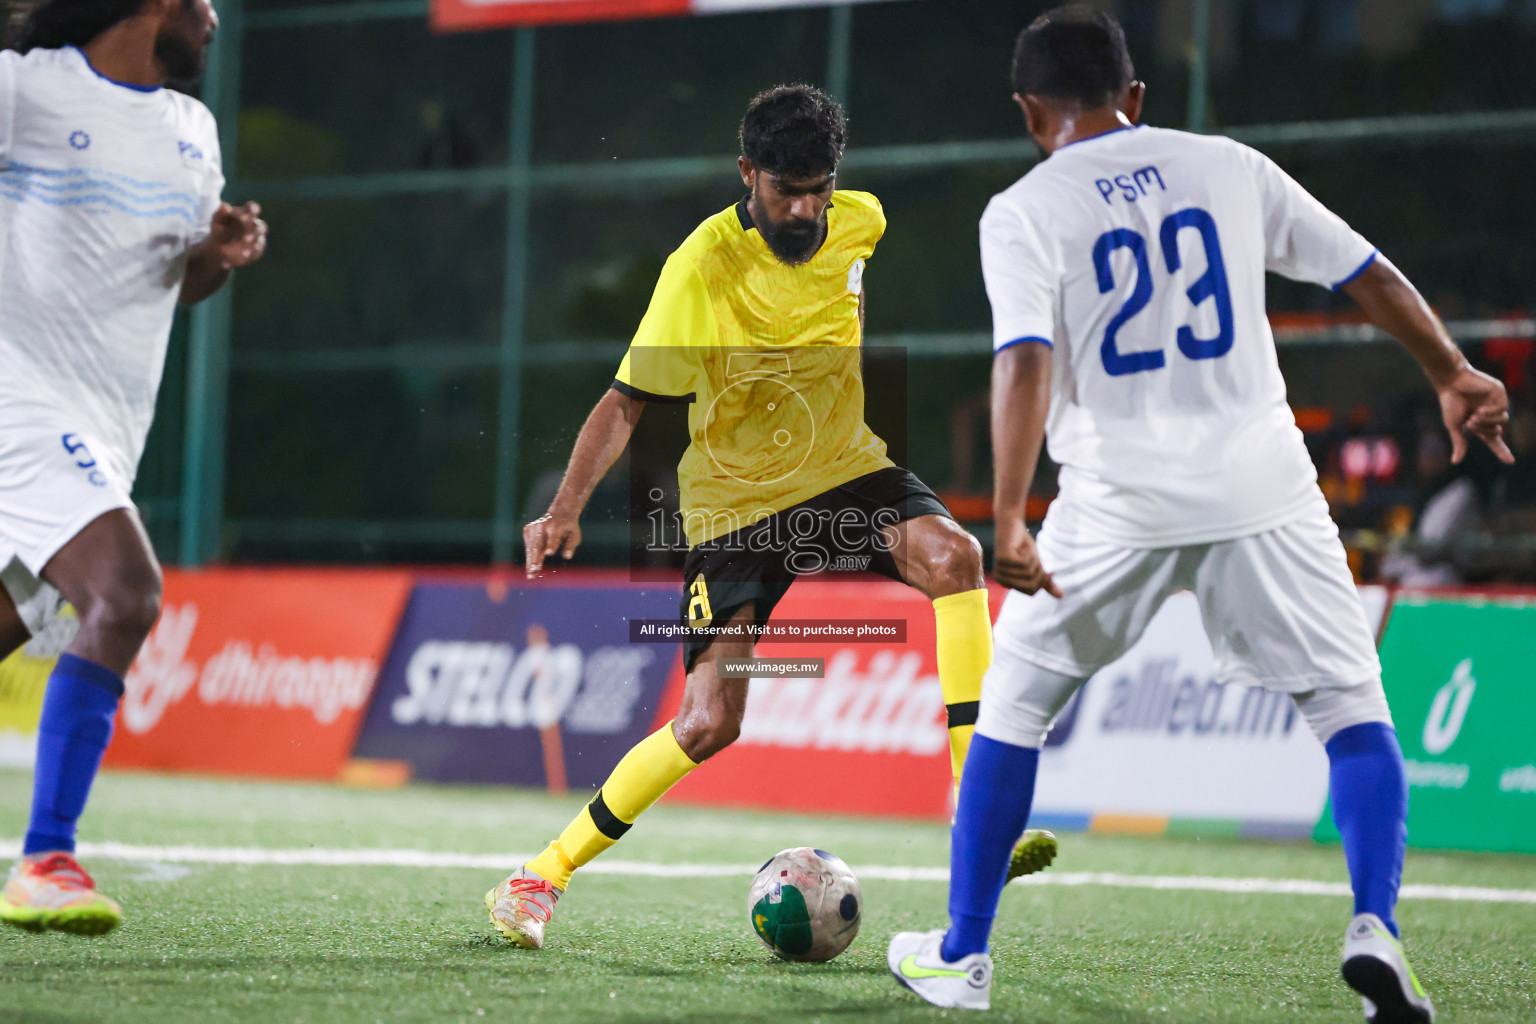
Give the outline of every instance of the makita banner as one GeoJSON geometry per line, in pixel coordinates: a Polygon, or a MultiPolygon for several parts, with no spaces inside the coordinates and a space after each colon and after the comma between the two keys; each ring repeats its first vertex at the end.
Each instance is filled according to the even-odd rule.
{"type": "Polygon", "coordinates": [[[412,594],[356,748],[358,758],[407,761],[416,777],[434,781],[496,782],[564,789],[597,788],[625,752],[649,731],[670,673],[681,665],[678,644],[630,644],[627,620],[676,618],[680,594],[677,587],[634,585],[423,583],[412,594]]]}
{"type": "MultiPolygon", "coordinates": [[[[923,595],[899,583],[883,581],[798,581],[775,609],[774,620],[905,620],[906,643],[837,641],[764,642],[757,647],[759,657],[825,659],[825,678],[752,678],[740,739],[676,785],[665,799],[686,802],[810,811],[937,818],[948,817],[951,783],[944,703],[937,673],[933,606],[923,595]]],[[[681,682],[662,704],[666,713],[676,708],[681,682]]]]}
{"type": "Polygon", "coordinates": [[[433,27],[440,31],[451,31],[580,22],[607,21],[775,10],[816,6],[839,6],[871,0],[432,0],[431,19],[433,27]]]}
{"type": "Polygon", "coordinates": [[[167,571],[162,615],[130,671],[116,729],[105,764],[118,767],[323,779],[336,778],[345,763],[412,581],[408,573],[387,571],[223,569],[198,572],[167,571]]]}

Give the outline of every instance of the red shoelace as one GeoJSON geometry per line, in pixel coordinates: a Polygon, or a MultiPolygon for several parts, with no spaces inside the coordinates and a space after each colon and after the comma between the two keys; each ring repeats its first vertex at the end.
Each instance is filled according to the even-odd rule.
{"type": "Polygon", "coordinates": [[[64,852],[56,852],[40,861],[33,861],[30,867],[30,873],[48,876],[60,883],[68,886],[94,890],[94,880],[78,863],[71,854],[64,852]]]}
{"type": "Polygon", "coordinates": [[[544,879],[521,878],[512,880],[508,884],[508,897],[524,897],[521,901],[527,914],[544,923],[548,923],[552,915],[552,900],[550,906],[545,906],[543,902],[532,898],[533,894],[542,893],[554,894],[553,884],[544,879]]]}

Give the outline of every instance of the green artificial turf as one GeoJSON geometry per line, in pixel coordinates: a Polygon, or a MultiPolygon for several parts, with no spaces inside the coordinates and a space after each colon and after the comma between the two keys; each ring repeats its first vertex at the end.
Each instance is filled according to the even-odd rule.
{"type": "MultiPolygon", "coordinates": [[[[675,879],[581,875],[558,908],[547,949],[533,953],[511,949],[494,936],[479,900],[498,873],[484,870],[147,864],[99,859],[87,863],[103,889],[124,903],[128,920],[117,933],[95,940],[0,930],[0,1022],[242,1022],[507,1021],[511,1022],[924,1021],[963,1016],[930,1008],[893,984],[884,968],[884,942],[896,930],[937,927],[945,920],[943,884],[866,880],[864,930],[849,952],[827,965],[792,965],[776,961],[749,931],[745,877],[675,879]]],[[[1360,1022],[1359,1000],[1337,980],[1337,955],[1350,904],[1344,898],[1133,890],[1087,886],[1013,888],[1004,895],[994,946],[997,969],[990,1020],[1029,1022],[1360,1022]]],[[[383,793],[314,786],[111,775],[102,778],[81,834],[84,841],[221,846],[426,849],[459,853],[532,853],[580,807],[580,801],[502,790],[417,787],[383,793]]],[[[1536,906],[1413,900],[1400,909],[1410,954],[1448,1024],[1536,1022],[1536,906]]],[[[697,810],[662,805],[647,815],[614,853],[627,860],[755,865],[782,847],[809,843],[836,851],[853,865],[941,866],[947,860],[947,829],[936,825],[697,810]]],[[[1192,837],[1163,840],[1064,835],[1060,870],[1346,880],[1337,849],[1192,837]]],[[[1536,859],[1413,853],[1406,882],[1536,889],[1536,859]]],[[[20,835],[30,780],[0,771],[0,835],[20,835]]]]}

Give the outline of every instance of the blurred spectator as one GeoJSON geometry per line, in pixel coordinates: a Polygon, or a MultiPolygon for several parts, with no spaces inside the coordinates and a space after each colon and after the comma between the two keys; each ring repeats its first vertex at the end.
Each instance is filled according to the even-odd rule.
{"type": "Polygon", "coordinates": [[[1382,561],[1381,574],[1387,581],[1412,586],[1447,586],[1462,583],[1462,577],[1454,563],[1452,544],[1459,535],[1480,532],[1484,525],[1476,487],[1470,477],[1451,464],[1449,442],[1440,431],[1426,430],[1420,435],[1416,463],[1419,480],[1429,482],[1430,495],[1419,512],[1410,535],[1414,543],[1409,550],[1389,553],[1382,561]]]}
{"type": "Polygon", "coordinates": [[[1517,458],[1513,466],[1501,466],[1492,488],[1492,528],[1501,535],[1536,534],[1536,410],[1529,406],[1515,406],[1507,432],[1509,446],[1517,458]]]}
{"type": "Polygon", "coordinates": [[[991,479],[977,479],[974,471],[978,446],[985,448],[985,457],[990,463],[990,392],[984,391],[956,402],[951,411],[950,425],[952,476],[947,490],[961,494],[969,494],[990,490],[991,479]]]}

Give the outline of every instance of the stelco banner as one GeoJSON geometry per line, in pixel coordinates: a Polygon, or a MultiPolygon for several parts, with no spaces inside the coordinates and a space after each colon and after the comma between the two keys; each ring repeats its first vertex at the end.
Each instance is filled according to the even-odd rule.
{"type": "Polygon", "coordinates": [[[537,25],[779,10],[797,7],[845,5],[867,0],[432,0],[431,19],[433,27],[440,31],[450,31],[537,25]]]}
{"type": "MultiPolygon", "coordinates": [[[[1410,784],[1409,841],[1411,846],[1536,853],[1536,690],[1533,686],[1533,668],[1536,664],[1536,603],[1529,599],[1399,595],[1382,646],[1383,668],[1410,784]]],[[[1329,816],[1318,824],[1318,839],[1338,839],[1329,816]]]]}
{"type": "MultiPolygon", "coordinates": [[[[774,620],[906,620],[906,643],[776,642],[757,646],[761,657],[826,659],[824,679],[752,678],[740,739],[674,787],[666,799],[687,802],[808,811],[947,818],[952,785],[943,697],[937,675],[933,605],[914,589],[889,581],[801,581],[776,607],[774,620]]],[[[678,706],[681,680],[663,703],[663,720],[678,706]]]]}
{"type": "Polygon", "coordinates": [[[125,681],[126,692],[105,764],[110,767],[241,774],[295,778],[335,779],[345,764],[412,581],[407,572],[375,571],[222,569],[199,572],[167,571],[162,615],[125,681]]]}
{"type": "Polygon", "coordinates": [[[681,670],[678,645],[629,644],[627,619],[675,619],[680,592],[675,586],[601,585],[536,585],[522,588],[448,583],[418,585],[409,603],[356,749],[358,758],[408,761],[416,777],[437,781],[465,781],[596,789],[623,754],[649,731],[670,673],[681,670]]]}

